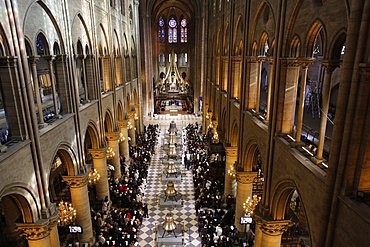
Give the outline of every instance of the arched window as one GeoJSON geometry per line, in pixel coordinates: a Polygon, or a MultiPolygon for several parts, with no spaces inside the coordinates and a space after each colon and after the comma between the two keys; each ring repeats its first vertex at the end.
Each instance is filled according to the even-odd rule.
{"type": "Polygon", "coordinates": [[[187,21],[184,17],[181,21],[181,43],[187,43],[187,21]]]}
{"type": "Polygon", "coordinates": [[[168,43],[177,43],[177,21],[172,17],[169,21],[168,26],[169,24],[168,31],[168,43]]]}
{"type": "Polygon", "coordinates": [[[159,41],[160,43],[164,43],[165,41],[165,35],[164,22],[163,18],[160,18],[159,21],[159,26],[158,33],[159,41]]]}

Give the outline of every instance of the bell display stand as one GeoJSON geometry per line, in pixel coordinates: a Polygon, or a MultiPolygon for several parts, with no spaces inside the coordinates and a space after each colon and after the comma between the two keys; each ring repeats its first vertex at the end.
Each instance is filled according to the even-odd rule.
{"type": "Polygon", "coordinates": [[[176,227],[176,229],[172,232],[168,232],[163,229],[162,225],[158,225],[157,227],[156,240],[156,246],[162,247],[163,246],[183,246],[184,239],[183,238],[182,228],[183,228],[181,224],[177,224],[176,227]],[[176,235],[176,236],[174,235],[175,233],[176,235]]]}

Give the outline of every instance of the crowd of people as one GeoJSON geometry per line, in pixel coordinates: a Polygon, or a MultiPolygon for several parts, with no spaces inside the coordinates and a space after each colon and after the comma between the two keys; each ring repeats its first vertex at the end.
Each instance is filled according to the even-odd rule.
{"type": "Polygon", "coordinates": [[[208,136],[203,134],[198,124],[190,124],[185,128],[186,134],[183,139],[186,144],[185,151],[184,163],[190,162],[193,174],[193,178],[195,194],[195,207],[198,218],[198,229],[201,239],[203,247],[211,247],[216,246],[220,247],[243,246],[253,246],[253,236],[249,236],[245,241],[240,239],[236,226],[234,225],[235,209],[235,199],[231,194],[223,199],[224,187],[224,181],[211,173],[212,165],[216,165],[217,160],[211,159],[208,150],[208,136]]]}
{"type": "Polygon", "coordinates": [[[144,133],[137,136],[137,146],[130,146],[129,153],[130,159],[126,161],[125,157],[120,157],[122,177],[114,179],[110,178],[109,183],[110,200],[107,195],[101,205],[97,204],[91,213],[95,237],[95,246],[121,247],[128,246],[132,247],[138,244],[137,238],[143,218],[148,218],[148,206],[142,201],[145,194],[146,183],[151,157],[154,152],[154,148],[157,141],[159,130],[159,125],[147,125],[145,129],[144,133]]]}

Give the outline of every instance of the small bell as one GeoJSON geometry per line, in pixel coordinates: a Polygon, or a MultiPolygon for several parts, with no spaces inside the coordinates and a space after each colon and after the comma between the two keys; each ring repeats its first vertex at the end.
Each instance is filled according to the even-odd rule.
{"type": "Polygon", "coordinates": [[[168,177],[170,175],[175,174],[176,178],[177,176],[177,170],[173,160],[169,160],[171,161],[168,161],[168,165],[166,169],[166,177],[168,177]]]}
{"type": "Polygon", "coordinates": [[[170,126],[168,130],[170,132],[175,132],[173,133],[177,134],[177,131],[179,130],[177,130],[175,121],[172,120],[170,124],[170,126]]]}
{"type": "Polygon", "coordinates": [[[162,236],[163,238],[166,232],[169,233],[173,232],[175,236],[176,237],[177,237],[175,232],[176,226],[175,221],[174,223],[173,213],[167,213],[165,217],[164,223],[162,225],[164,231],[162,236]]]}
{"type": "Polygon", "coordinates": [[[169,145],[173,144],[174,146],[176,143],[176,141],[175,132],[170,132],[168,143],[169,145]]]}
{"type": "Polygon", "coordinates": [[[168,157],[172,158],[176,158],[177,154],[176,153],[176,146],[174,144],[170,144],[169,146],[168,157]]]}
{"type": "Polygon", "coordinates": [[[173,197],[177,203],[177,197],[176,199],[177,193],[177,192],[174,186],[174,182],[172,181],[168,181],[167,184],[167,186],[165,190],[165,198],[164,202],[165,200],[166,202],[167,198],[173,197]]]}

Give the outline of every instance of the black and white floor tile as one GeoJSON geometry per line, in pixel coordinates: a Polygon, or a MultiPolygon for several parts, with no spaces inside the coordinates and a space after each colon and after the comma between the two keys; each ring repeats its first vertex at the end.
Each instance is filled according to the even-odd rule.
{"type": "MultiPolygon", "coordinates": [[[[159,198],[164,195],[164,191],[166,187],[166,181],[161,182],[163,170],[168,166],[165,162],[162,162],[163,157],[166,157],[166,152],[163,148],[163,143],[166,143],[166,134],[170,124],[165,125],[162,121],[157,121],[161,129],[157,147],[148,172],[147,185],[143,201],[148,204],[149,214],[149,218],[144,219],[140,229],[138,246],[142,247],[159,246],[165,246],[156,242],[156,226],[161,225],[162,224],[167,213],[172,212],[175,223],[185,226],[186,231],[183,237],[183,244],[177,246],[182,246],[197,247],[201,246],[201,241],[199,237],[197,222],[194,205],[195,205],[194,194],[194,190],[191,170],[187,170],[182,163],[176,165],[179,170],[181,170],[181,182],[175,184],[175,188],[181,196],[182,206],[164,207],[159,204],[159,198]]],[[[182,127],[191,122],[181,121],[186,119],[180,119],[181,123],[176,126],[181,131],[182,127]]],[[[172,244],[166,246],[176,246],[172,244]]],[[[193,118],[192,120],[198,120],[193,118]]]]}

